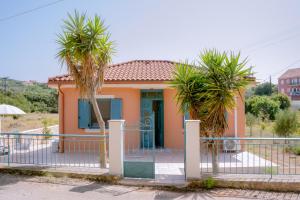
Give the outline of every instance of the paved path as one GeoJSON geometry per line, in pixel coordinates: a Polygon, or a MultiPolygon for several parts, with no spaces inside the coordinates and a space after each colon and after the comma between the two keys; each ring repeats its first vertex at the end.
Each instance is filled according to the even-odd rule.
{"type": "Polygon", "coordinates": [[[108,185],[73,179],[65,178],[37,177],[32,178],[0,174],[0,199],[19,200],[48,200],[52,199],[59,200],[92,200],[121,199],[145,200],[152,199],[172,199],[177,200],[181,199],[218,200],[266,199],[270,200],[275,199],[300,199],[300,195],[293,193],[278,193],[243,190],[227,190],[223,189],[213,190],[209,192],[179,193],[137,188],[138,187],[129,187],[113,185],[108,185]]]}
{"type": "MultiPolygon", "coordinates": [[[[31,133],[35,134],[34,133],[38,134],[42,133],[43,128],[39,128],[35,129],[32,129],[20,132],[23,133],[31,133]]],[[[47,127],[51,130],[51,134],[58,134],[59,132],[59,125],[55,125],[47,127]]]]}

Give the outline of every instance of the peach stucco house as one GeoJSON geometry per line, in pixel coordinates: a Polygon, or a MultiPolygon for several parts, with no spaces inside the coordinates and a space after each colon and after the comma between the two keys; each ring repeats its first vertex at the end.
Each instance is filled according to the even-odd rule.
{"type": "MultiPolygon", "coordinates": [[[[170,61],[158,60],[135,60],[133,61],[110,65],[105,72],[105,82],[104,87],[98,97],[102,114],[106,123],[110,119],[123,119],[129,124],[134,124],[145,121],[147,117],[153,113],[155,124],[155,146],[166,148],[182,148],[184,144],[183,122],[184,116],[179,110],[175,98],[176,90],[170,87],[168,82],[172,80],[172,75],[175,69],[175,63],[170,61]]],[[[94,131],[97,127],[94,115],[89,103],[80,99],[78,89],[76,89],[73,79],[68,75],[63,75],[49,78],[48,84],[50,87],[57,88],[59,92],[59,132],[65,134],[88,134],[94,131]]],[[[243,97],[237,96],[237,108],[228,113],[228,119],[229,127],[224,136],[236,136],[243,137],[245,132],[245,118],[243,97]]]]}

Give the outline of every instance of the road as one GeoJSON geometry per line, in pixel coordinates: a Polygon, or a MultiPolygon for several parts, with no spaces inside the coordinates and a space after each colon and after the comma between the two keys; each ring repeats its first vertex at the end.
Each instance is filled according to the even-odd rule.
{"type": "Polygon", "coordinates": [[[300,199],[299,195],[291,193],[278,193],[254,191],[219,189],[206,192],[181,193],[153,190],[145,188],[131,187],[101,184],[92,182],[66,178],[36,177],[32,178],[0,174],[0,199],[6,200],[107,200],[121,199],[132,200],[147,200],[153,199],[158,200],[169,199],[180,200],[184,199],[197,200],[195,199],[204,200],[221,200],[264,199],[300,199]]]}

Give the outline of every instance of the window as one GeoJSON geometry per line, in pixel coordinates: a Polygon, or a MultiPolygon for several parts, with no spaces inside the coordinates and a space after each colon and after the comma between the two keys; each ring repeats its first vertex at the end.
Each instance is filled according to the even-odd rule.
{"type": "MultiPolygon", "coordinates": [[[[105,123],[105,127],[108,128],[108,120],[113,119],[121,119],[122,117],[122,100],[120,99],[97,99],[97,102],[103,119],[105,123]]],[[[99,128],[99,126],[97,122],[96,116],[92,107],[91,103],[87,100],[83,99],[79,99],[78,102],[78,127],[81,128],[99,128]]]]}
{"type": "Polygon", "coordinates": [[[281,93],[284,93],[285,91],[283,87],[281,90],[281,93]]]}
{"type": "Polygon", "coordinates": [[[281,80],[281,84],[284,85],[284,80],[281,80]]]}
{"type": "MultiPolygon", "coordinates": [[[[108,120],[110,120],[111,116],[111,99],[97,99],[97,103],[101,113],[103,119],[105,123],[105,127],[108,128],[108,120]]],[[[97,119],[95,113],[93,109],[91,109],[91,126],[92,128],[96,128],[100,127],[98,125],[97,119]]]]}

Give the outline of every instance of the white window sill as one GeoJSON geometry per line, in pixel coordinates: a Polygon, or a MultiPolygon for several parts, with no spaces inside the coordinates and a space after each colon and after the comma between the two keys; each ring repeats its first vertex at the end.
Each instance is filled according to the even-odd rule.
{"type": "Polygon", "coordinates": [[[100,132],[100,129],[84,129],[85,132],[90,133],[95,133],[100,132]]]}
{"type": "MultiPolygon", "coordinates": [[[[96,129],[84,129],[84,132],[89,133],[99,133],[101,130],[97,128],[98,129],[94,128],[96,129]]],[[[105,132],[108,132],[108,129],[105,129],[105,132]]]]}

